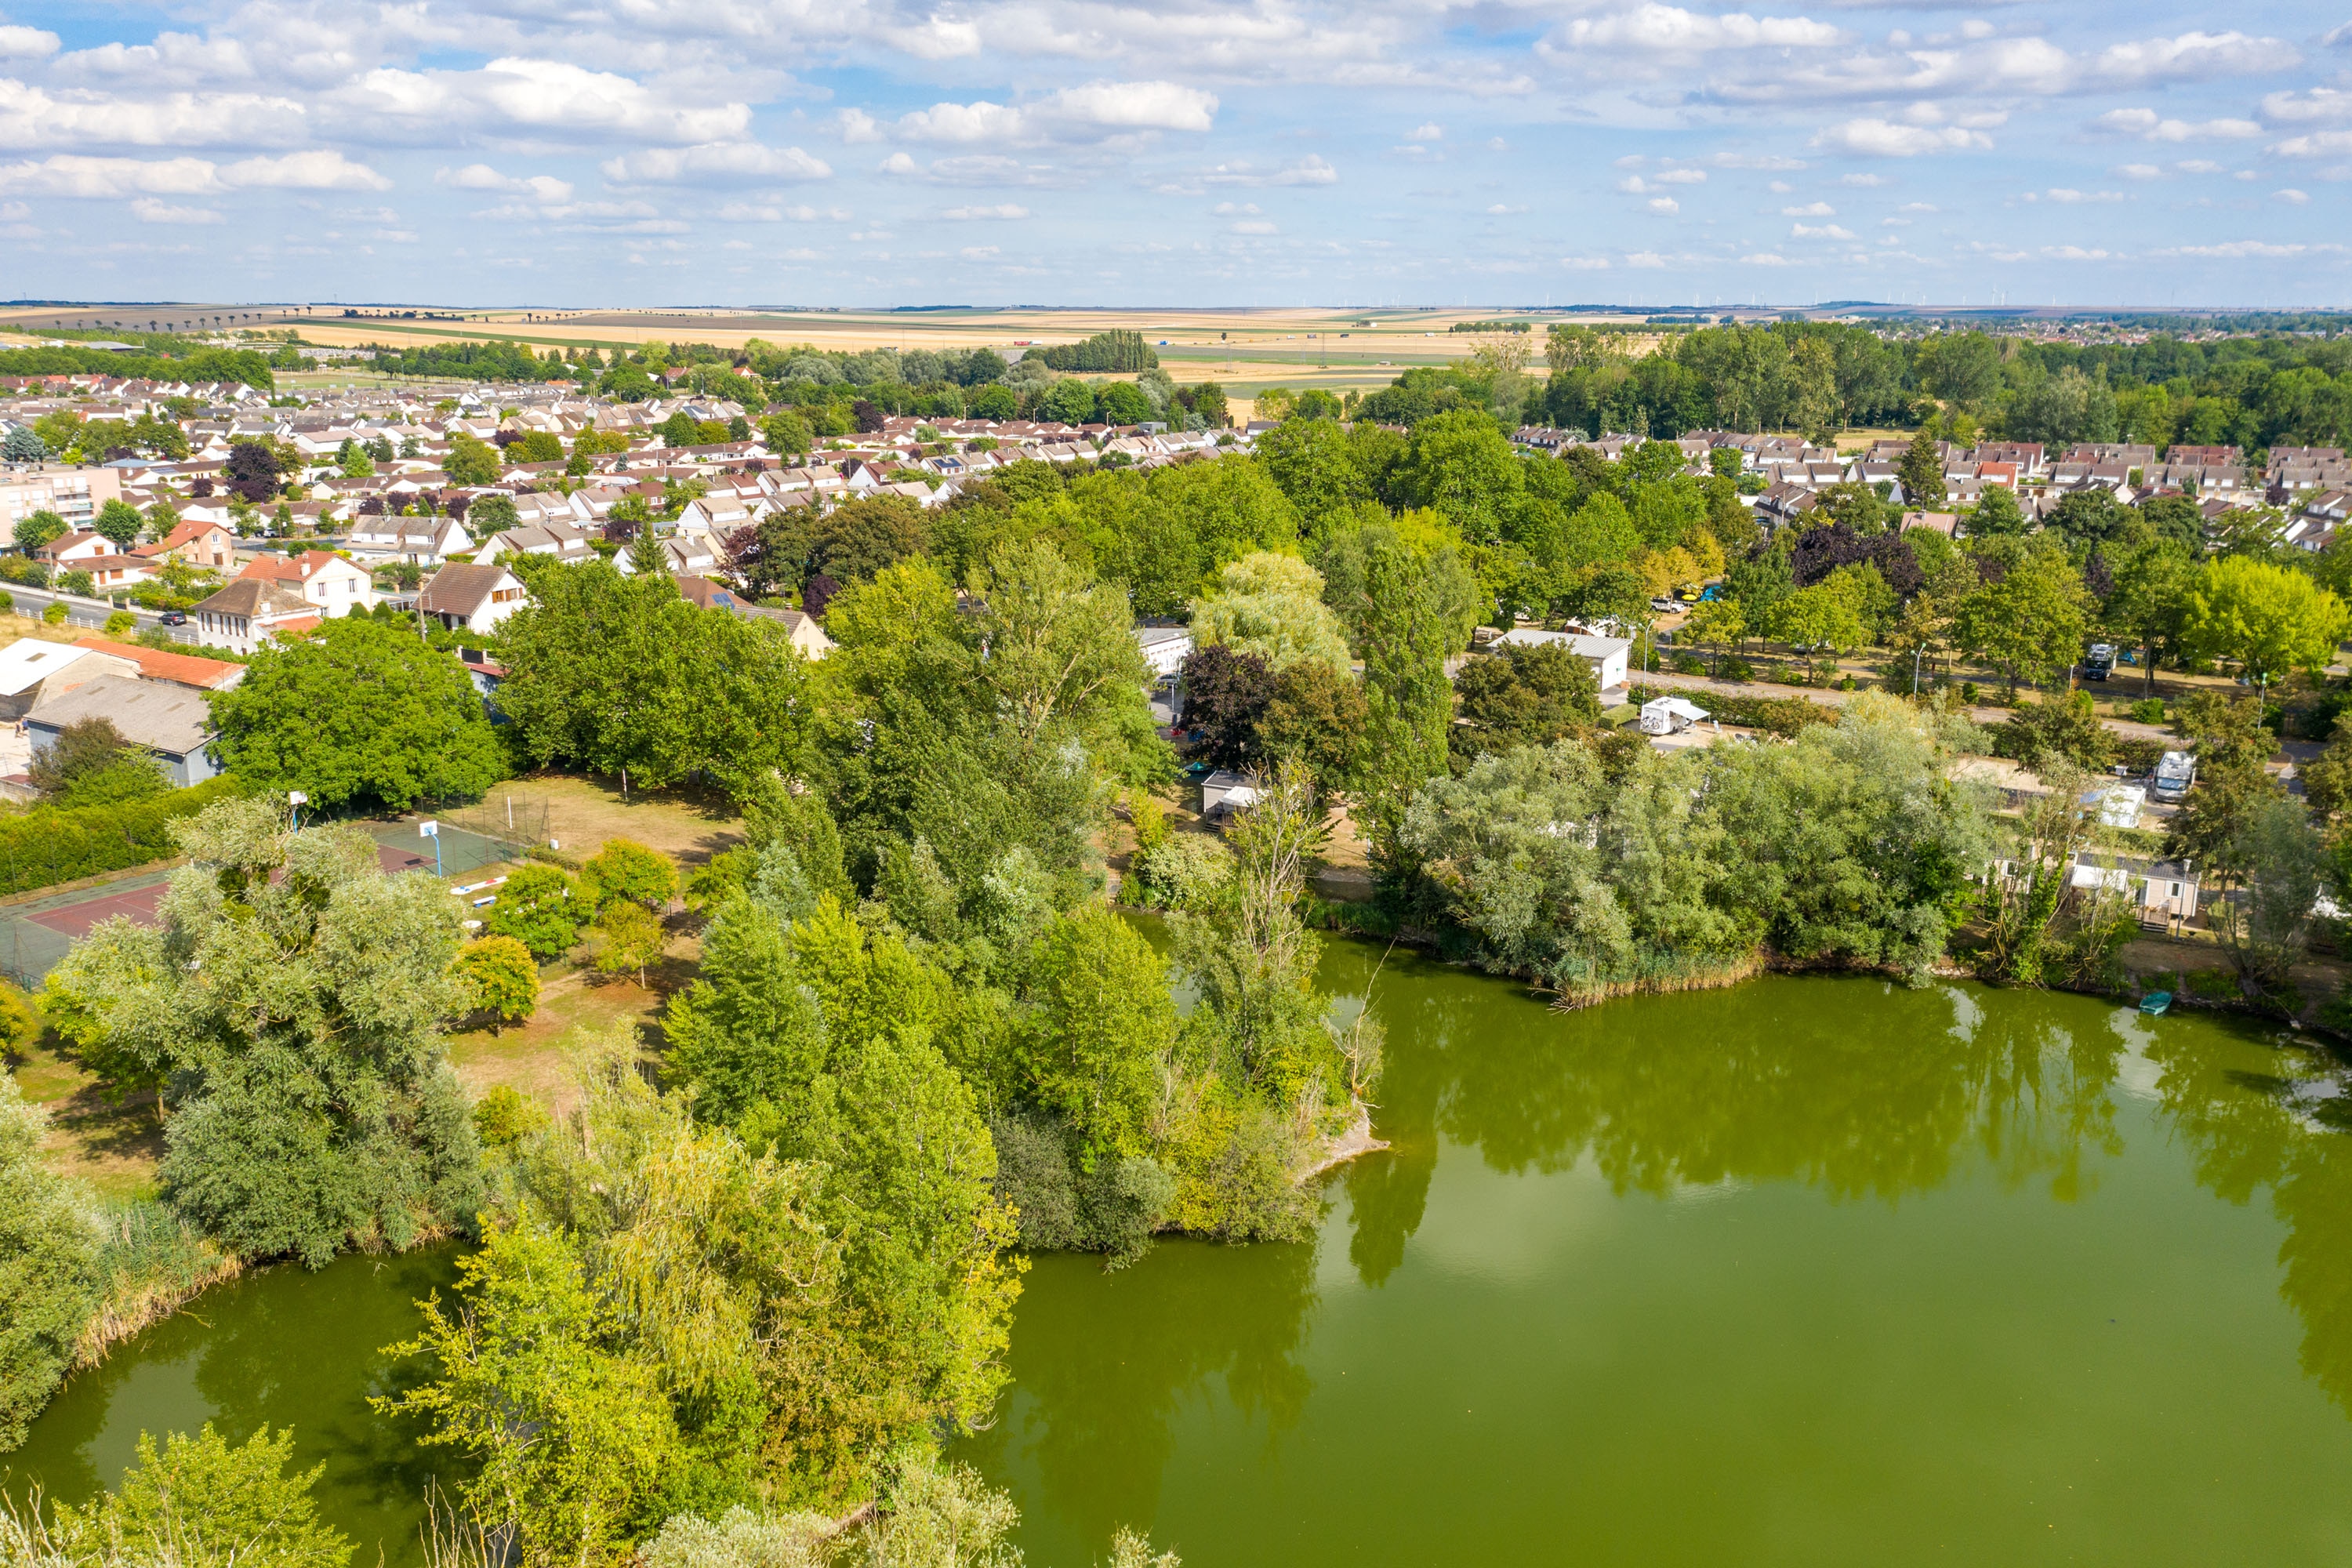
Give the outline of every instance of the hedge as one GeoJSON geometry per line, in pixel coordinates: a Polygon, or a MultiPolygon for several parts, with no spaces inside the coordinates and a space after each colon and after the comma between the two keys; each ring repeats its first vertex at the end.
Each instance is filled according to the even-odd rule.
{"type": "Polygon", "coordinates": [[[1747,697],[1712,691],[1636,688],[1632,698],[1636,705],[1662,696],[1680,696],[1694,702],[1720,722],[1752,728],[1782,736],[1791,736],[1809,725],[1836,723],[1838,710],[1804,699],[1779,699],[1747,697]]]}
{"type": "Polygon", "coordinates": [[[169,858],[178,852],[168,825],[194,815],[210,803],[243,792],[243,783],[225,774],[194,786],[130,805],[70,808],[40,805],[20,815],[0,818],[0,896],[13,895],[169,858]]]}

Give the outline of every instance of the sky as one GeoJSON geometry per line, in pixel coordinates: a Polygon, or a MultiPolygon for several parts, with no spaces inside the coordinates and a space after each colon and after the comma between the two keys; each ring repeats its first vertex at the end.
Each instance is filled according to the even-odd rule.
{"type": "Polygon", "coordinates": [[[191,0],[185,5],[12,0],[0,14],[0,297],[587,306],[1785,304],[1855,300],[1978,305],[2352,305],[2352,4],[2184,6],[2168,0],[1882,5],[1816,0],[1733,7],[1651,0],[191,0]]]}

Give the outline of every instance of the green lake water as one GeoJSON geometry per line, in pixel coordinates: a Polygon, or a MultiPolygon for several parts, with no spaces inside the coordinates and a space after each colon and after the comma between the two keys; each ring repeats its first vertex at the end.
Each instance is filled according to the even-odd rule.
{"type": "MultiPolygon", "coordinates": [[[[1066,1255],[1035,1258],[1014,1319],[1010,1388],[995,1426],[955,1449],[1014,1494],[1033,1568],[1091,1564],[1121,1523],[1146,1528],[1194,1568],[1393,1564],[2352,1563],[2352,1150],[2339,1066],[2267,1030],[2196,1014],[2155,1020],[2081,997],[1806,976],[1556,1014],[1513,985],[1399,953],[1334,943],[1324,979],[1349,1008],[1369,1002],[1390,1033],[1377,1130],[1396,1145],[1335,1175],[1318,1238],[1292,1247],[1169,1244],[1119,1274],[1066,1255]]],[[[273,1271],[211,1295],[69,1386],[8,1465],[72,1497],[120,1472],[139,1426],[292,1422],[340,1523],[406,1562],[428,1460],[365,1412],[394,1373],[373,1350],[411,1331],[410,1300],[446,1276],[446,1258],[273,1271]]]]}

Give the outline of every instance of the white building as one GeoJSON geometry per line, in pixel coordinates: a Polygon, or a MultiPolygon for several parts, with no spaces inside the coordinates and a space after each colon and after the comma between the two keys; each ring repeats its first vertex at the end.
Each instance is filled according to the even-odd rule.
{"type": "Polygon", "coordinates": [[[1517,628],[1499,637],[1494,647],[1533,647],[1549,644],[1562,646],[1588,662],[1593,671],[1603,704],[1622,700],[1626,695],[1630,650],[1633,645],[1631,639],[1534,628],[1517,628]]]}

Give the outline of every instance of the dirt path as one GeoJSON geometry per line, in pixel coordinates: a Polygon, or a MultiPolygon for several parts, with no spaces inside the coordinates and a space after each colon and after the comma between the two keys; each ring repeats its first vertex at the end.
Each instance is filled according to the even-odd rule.
{"type": "MultiPolygon", "coordinates": [[[[1725,681],[1704,676],[1693,676],[1661,670],[1642,674],[1636,683],[1697,693],[1713,693],[1751,699],[1772,700],[1802,699],[1830,708],[1842,708],[1853,693],[1830,689],[1794,687],[1770,683],[1725,681]]],[[[2167,726],[2102,717],[2101,722],[2119,737],[2172,745],[2179,739],[2167,726]]],[[[1966,710],[1972,721],[1990,727],[2005,721],[2012,710],[1979,705],[1966,710]]]]}

